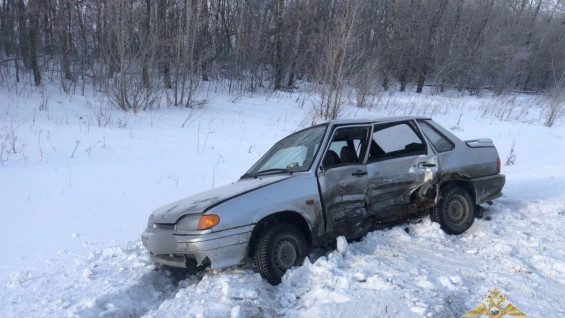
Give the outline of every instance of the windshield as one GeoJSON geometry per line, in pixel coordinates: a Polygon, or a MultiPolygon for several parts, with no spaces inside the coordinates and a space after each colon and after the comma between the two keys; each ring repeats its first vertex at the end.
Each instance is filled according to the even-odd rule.
{"type": "Polygon", "coordinates": [[[251,177],[258,173],[265,172],[279,173],[286,172],[305,171],[309,169],[320,145],[327,125],[319,125],[300,131],[289,136],[276,143],[243,177],[251,177]]]}

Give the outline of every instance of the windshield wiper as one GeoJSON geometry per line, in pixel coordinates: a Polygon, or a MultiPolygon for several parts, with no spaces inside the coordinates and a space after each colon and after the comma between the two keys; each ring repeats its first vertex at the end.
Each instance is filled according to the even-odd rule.
{"type": "Polygon", "coordinates": [[[268,169],[257,172],[256,173],[248,174],[247,173],[242,176],[242,178],[253,177],[257,178],[258,176],[263,175],[273,174],[280,173],[288,173],[292,175],[293,173],[293,171],[291,169],[287,168],[275,168],[271,169],[268,169]]]}

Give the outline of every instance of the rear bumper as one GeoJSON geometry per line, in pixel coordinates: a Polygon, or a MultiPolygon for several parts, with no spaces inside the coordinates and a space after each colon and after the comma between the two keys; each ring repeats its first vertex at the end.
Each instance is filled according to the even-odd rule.
{"type": "Polygon", "coordinates": [[[223,268],[244,263],[247,255],[247,249],[253,225],[250,225],[217,232],[212,232],[204,234],[185,234],[177,232],[172,229],[152,228],[148,228],[142,233],[141,238],[143,243],[149,250],[151,259],[157,263],[170,266],[185,268],[202,265],[210,262],[212,269],[223,268]]]}
{"type": "Polygon", "coordinates": [[[480,204],[491,201],[502,196],[502,189],[505,184],[505,176],[501,174],[477,178],[470,180],[473,184],[475,191],[475,198],[476,204],[480,204]]]}

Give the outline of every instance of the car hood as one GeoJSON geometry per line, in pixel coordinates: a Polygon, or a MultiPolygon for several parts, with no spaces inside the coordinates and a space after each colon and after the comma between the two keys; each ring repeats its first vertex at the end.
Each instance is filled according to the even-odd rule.
{"type": "Polygon", "coordinates": [[[292,177],[289,175],[276,175],[274,176],[265,176],[257,178],[242,179],[234,183],[220,187],[196,194],[164,206],[155,210],[152,214],[152,223],[176,223],[178,219],[184,215],[202,213],[208,208],[218,203],[273,183],[292,177]]]}

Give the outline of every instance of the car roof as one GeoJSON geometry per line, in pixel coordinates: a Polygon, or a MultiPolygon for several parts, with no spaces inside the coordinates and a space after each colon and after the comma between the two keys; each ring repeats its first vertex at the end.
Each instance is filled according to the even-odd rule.
{"type": "Polygon", "coordinates": [[[389,117],[385,117],[370,119],[365,118],[363,119],[339,119],[328,122],[333,125],[355,124],[378,123],[394,122],[410,120],[423,120],[430,119],[429,117],[419,116],[393,116],[389,117]]]}

